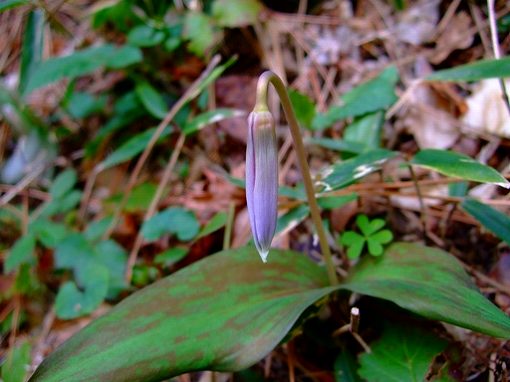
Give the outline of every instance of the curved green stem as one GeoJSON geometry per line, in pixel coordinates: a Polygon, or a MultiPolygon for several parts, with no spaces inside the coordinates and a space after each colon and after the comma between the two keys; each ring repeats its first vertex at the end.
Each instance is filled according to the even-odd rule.
{"type": "Polygon", "coordinates": [[[269,82],[271,83],[277,92],[290,128],[294,146],[297,156],[302,175],[307,197],[313,222],[316,228],[322,253],[324,257],[330,284],[334,285],[338,284],[335,268],[324,228],[322,222],[318,205],[315,196],[314,188],[301,135],[300,129],[285,86],[281,79],[274,73],[270,71],[265,71],[259,78],[257,86],[256,103],[254,110],[267,110],[267,94],[269,82]]]}

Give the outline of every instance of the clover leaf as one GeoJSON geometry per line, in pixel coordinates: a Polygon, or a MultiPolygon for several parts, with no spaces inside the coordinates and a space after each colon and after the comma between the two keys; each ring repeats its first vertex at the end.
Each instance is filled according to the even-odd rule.
{"type": "Polygon", "coordinates": [[[354,231],[345,231],[341,236],[340,243],[348,248],[347,253],[348,258],[353,259],[360,257],[366,242],[370,254],[374,256],[380,256],[383,252],[383,245],[387,244],[393,240],[393,235],[391,231],[387,229],[382,229],[385,225],[385,221],[381,219],[377,219],[369,220],[367,216],[363,214],[359,214],[356,219],[356,223],[362,233],[360,234],[354,231]]]}

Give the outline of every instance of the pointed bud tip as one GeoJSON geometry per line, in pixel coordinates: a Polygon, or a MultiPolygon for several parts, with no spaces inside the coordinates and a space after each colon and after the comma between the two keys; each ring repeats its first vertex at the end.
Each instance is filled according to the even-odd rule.
{"type": "Polygon", "coordinates": [[[263,262],[263,263],[267,263],[267,259],[269,251],[269,250],[265,251],[259,251],[259,254],[263,262]]]}

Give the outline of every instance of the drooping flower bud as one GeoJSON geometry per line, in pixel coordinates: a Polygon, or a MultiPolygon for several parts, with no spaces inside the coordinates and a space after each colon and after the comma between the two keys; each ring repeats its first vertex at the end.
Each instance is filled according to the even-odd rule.
{"type": "Polygon", "coordinates": [[[260,111],[254,110],[248,117],[249,129],[248,133],[246,157],[246,198],[253,238],[257,249],[263,261],[266,262],[267,257],[276,228],[277,216],[278,181],[278,160],[276,136],[273,117],[269,111],[265,110],[260,111]]]}

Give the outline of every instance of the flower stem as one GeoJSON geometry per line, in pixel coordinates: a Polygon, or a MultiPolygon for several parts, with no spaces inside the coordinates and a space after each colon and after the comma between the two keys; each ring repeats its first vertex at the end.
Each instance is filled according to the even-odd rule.
{"type": "Polygon", "coordinates": [[[332,256],[327,240],[326,235],[322,222],[318,205],[315,196],[314,188],[301,135],[300,129],[285,86],[281,79],[274,73],[270,71],[265,71],[259,78],[257,86],[257,94],[255,110],[259,109],[263,110],[267,109],[267,94],[269,82],[273,85],[280,99],[287,120],[290,128],[294,146],[297,156],[303,179],[312,219],[318,235],[320,247],[325,260],[329,280],[331,285],[336,285],[338,282],[332,256]]]}

